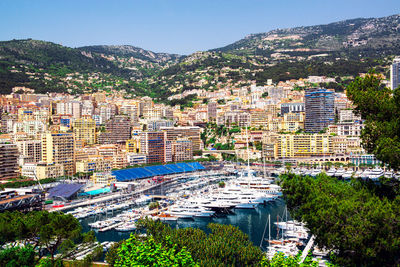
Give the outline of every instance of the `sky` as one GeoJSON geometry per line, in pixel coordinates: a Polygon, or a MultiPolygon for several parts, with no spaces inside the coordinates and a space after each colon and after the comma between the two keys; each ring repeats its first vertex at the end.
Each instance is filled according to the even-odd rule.
{"type": "Polygon", "coordinates": [[[52,0],[0,0],[0,40],[22,39],[29,38],[49,41],[72,47],[78,47],[88,45],[132,45],[157,52],[185,54],[221,47],[232,43],[243,38],[248,34],[264,32],[279,28],[325,24],[342,20],[363,17],[382,17],[400,13],[400,0],[373,1],[369,0],[211,0],[52,0]]]}

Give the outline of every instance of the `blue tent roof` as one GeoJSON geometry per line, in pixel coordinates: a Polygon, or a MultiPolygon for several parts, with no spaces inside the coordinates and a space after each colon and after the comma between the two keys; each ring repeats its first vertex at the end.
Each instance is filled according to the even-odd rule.
{"type": "Polygon", "coordinates": [[[161,165],[150,166],[137,168],[133,168],[121,170],[112,171],[112,174],[115,175],[118,181],[128,181],[137,179],[146,178],[159,175],[174,174],[206,169],[204,166],[197,162],[191,162],[189,163],[181,163],[161,165]]]}
{"type": "Polygon", "coordinates": [[[60,184],[55,187],[49,190],[49,198],[60,197],[68,199],[69,198],[80,190],[83,186],[83,184],[60,184]]]}

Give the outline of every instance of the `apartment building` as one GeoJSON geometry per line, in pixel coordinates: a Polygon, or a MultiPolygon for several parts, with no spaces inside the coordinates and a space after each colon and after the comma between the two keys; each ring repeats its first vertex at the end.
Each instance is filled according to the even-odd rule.
{"type": "Polygon", "coordinates": [[[193,158],[193,146],[192,141],[186,138],[180,138],[172,142],[172,153],[173,161],[176,162],[190,160],[194,159],[193,158]]]}
{"type": "Polygon", "coordinates": [[[86,159],[82,160],[76,162],[76,172],[86,173],[89,172],[110,171],[111,171],[113,163],[111,158],[105,158],[102,156],[91,156],[86,159]]]}
{"type": "Polygon", "coordinates": [[[33,162],[40,162],[42,159],[42,147],[41,140],[26,140],[24,141],[20,141],[16,142],[20,156],[20,158],[23,157],[24,159],[24,163],[33,162]]]}
{"type": "Polygon", "coordinates": [[[64,166],[63,164],[53,163],[38,163],[36,169],[36,173],[37,179],[56,178],[60,177],[64,175],[64,166]]]}
{"type": "Polygon", "coordinates": [[[129,153],[141,153],[140,144],[140,136],[138,135],[134,136],[133,135],[132,139],[127,140],[126,143],[126,152],[129,153]]]}
{"type": "Polygon", "coordinates": [[[395,58],[390,68],[390,82],[391,88],[392,90],[397,89],[400,85],[400,58],[395,58]]]}
{"type": "Polygon", "coordinates": [[[145,132],[141,133],[141,143],[140,145],[142,153],[146,154],[147,158],[147,163],[151,163],[166,162],[166,150],[167,132],[161,131],[157,132],[145,132]]]}
{"type": "Polygon", "coordinates": [[[123,115],[119,115],[114,117],[106,123],[105,128],[106,131],[100,134],[99,135],[99,143],[102,144],[108,144],[125,143],[131,136],[131,121],[129,117],[123,115]]]}
{"type": "Polygon", "coordinates": [[[18,163],[18,154],[19,154],[17,146],[14,144],[5,143],[1,143],[0,146],[0,180],[5,180],[17,178],[19,174],[18,163]]]}
{"type": "Polygon", "coordinates": [[[333,154],[333,147],[332,136],[328,134],[281,134],[277,136],[277,157],[280,158],[306,157],[319,156],[325,156],[333,154]]]}
{"type": "Polygon", "coordinates": [[[83,118],[76,119],[73,123],[73,129],[75,136],[75,140],[78,141],[82,141],[89,145],[95,144],[96,142],[96,126],[95,122],[92,118],[88,117],[81,117],[83,118]]]}
{"type": "Polygon", "coordinates": [[[203,148],[203,143],[201,139],[201,128],[196,126],[188,126],[184,127],[161,127],[161,129],[159,130],[166,132],[167,136],[167,140],[174,141],[178,139],[183,137],[188,138],[188,140],[192,141],[193,147],[193,151],[200,150],[204,149],[203,148]]]}
{"type": "Polygon", "coordinates": [[[305,90],[305,131],[311,133],[317,133],[321,131],[329,125],[333,123],[335,118],[334,105],[334,92],[319,88],[310,88],[305,90]]]}
{"type": "Polygon", "coordinates": [[[49,164],[61,164],[64,166],[65,174],[68,175],[73,175],[75,172],[75,162],[74,141],[74,137],[73,133],[48,132],[42,135],[42,161],[49,164]]]}
{"type": "Polygon", "coordinates": [[[94,184],[105,185],[110,185],[116,182],[116,177],[109,172],[97,172],[92,174],[91,180],[94,184]]]}

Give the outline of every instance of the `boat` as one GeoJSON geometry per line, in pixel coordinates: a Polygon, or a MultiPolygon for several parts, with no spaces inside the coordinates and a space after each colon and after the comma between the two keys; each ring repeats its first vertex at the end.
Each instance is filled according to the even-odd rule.
{"type": "Polygon", "coordinates": [[[354,172],[350,169],[347,170],[347,171],[343,173],[342,177],[344,180],[348,180],[353,176],[354,172]]]}
{"type": "Polygon", "coordinates": [[[336,171],[337,170],[333,167],[329,169],[326,173],[328,176],[332,176],[333,177],[335,175],[336,171]]]}
{"type": "Polygon", "coordinates": [[[334,176],[339,178],[343,176],[342,175],[345,173],[345,169],[344,168],[340,168],[335,172],[334,176]]]}
{"type": "Polygon", "coordinates": [[[360,176],[361,178],[365,180],[365,179],[369,179],[370,173],[371,175],[371,170],[369,169],[365,169],[360,176]]]}
{"type": "Polygon", "coordinates": [[[136,226],[134,222],[130,221],[129,221],[115,228],[116,231],[127,232],[133,231],[136,230],[136,226]]]}
{"type": "Polygon", "coordinates": [[[371,170],[368,176],[369,179],[373,181],[379,181],[379,178],[383,176],[384,176],[384,171],[379,167],[375,167],[375,168],[371,170]]]}

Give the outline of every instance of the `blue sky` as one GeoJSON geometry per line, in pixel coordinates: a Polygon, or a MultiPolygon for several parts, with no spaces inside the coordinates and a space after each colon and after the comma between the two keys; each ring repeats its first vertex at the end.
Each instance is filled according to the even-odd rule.
{"type": "Polygon", "coordinates": [[[137,46],[157,52],[164,52],[185,54],[224,46],[238,40],[251,33],[265,32],[278,28],[324,24],[346,19],[362,17],[381,17],[400,13],[400,0],[373,1],[367,0],[278,0],[274,1],[268,0],[156,0],[64,0],[0,0],[0,40],[30,38],[50,41],[73,47],[100,44],[128,44],[137,46]]]}

